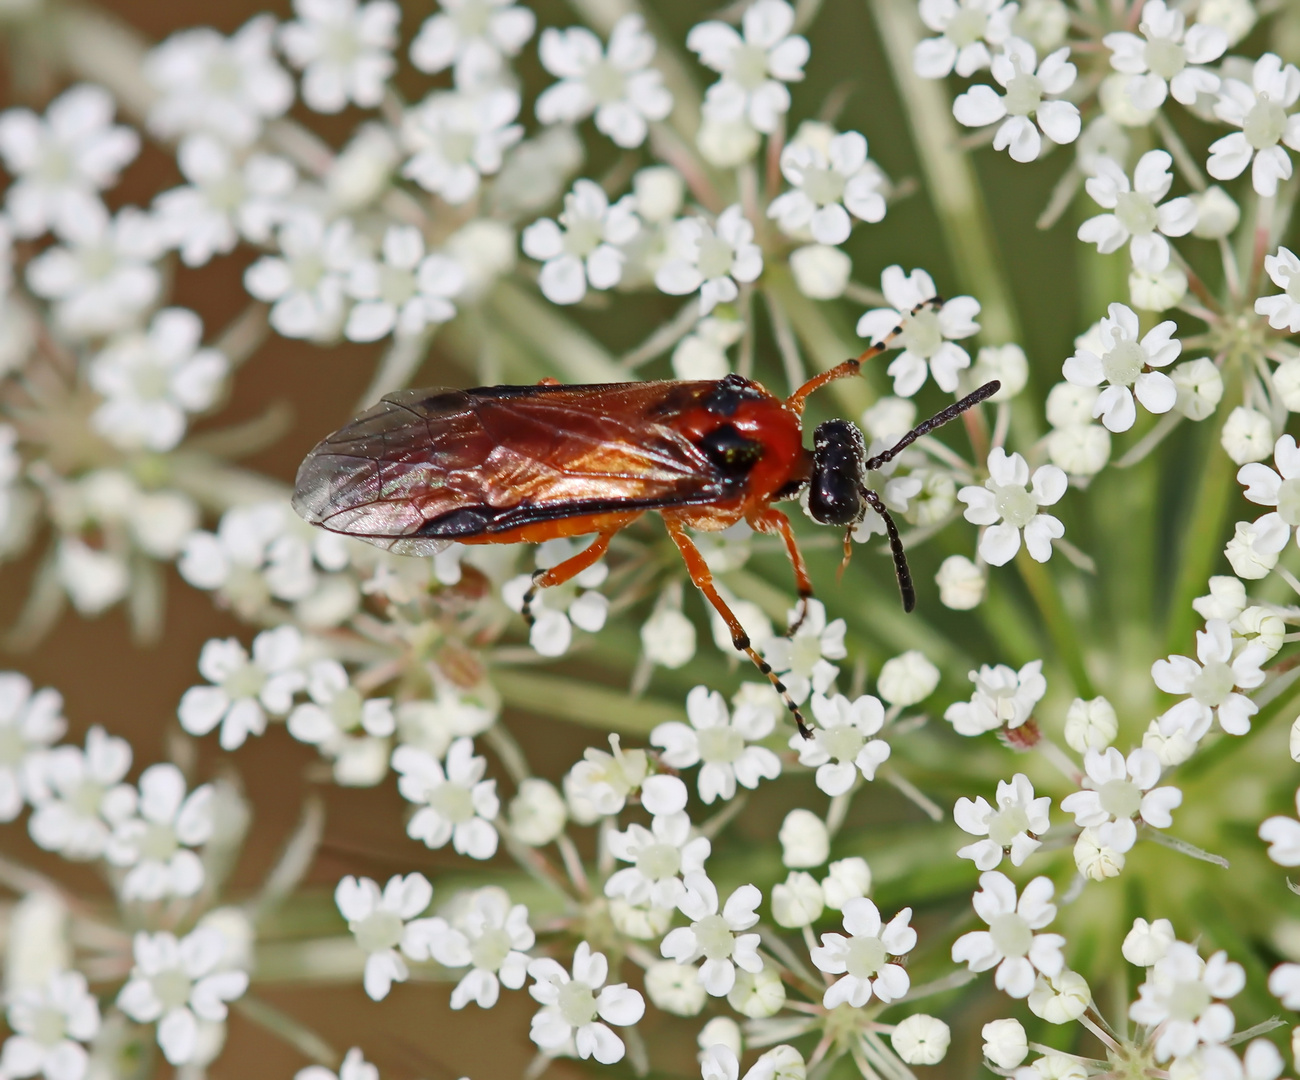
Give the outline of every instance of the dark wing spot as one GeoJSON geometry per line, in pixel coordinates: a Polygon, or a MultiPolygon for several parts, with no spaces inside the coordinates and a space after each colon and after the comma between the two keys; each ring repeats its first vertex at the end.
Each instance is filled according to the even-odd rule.
{"type": "Polygon", "coordinates": [[[704,398],[702,403],[705,409],[712,414],[727,417],[733,416],[742,402],[748,400],[762,400],[765,396],[764,392],[754,384],[742,376],[732,373],[718,381],[715,388],[704,398]]]}

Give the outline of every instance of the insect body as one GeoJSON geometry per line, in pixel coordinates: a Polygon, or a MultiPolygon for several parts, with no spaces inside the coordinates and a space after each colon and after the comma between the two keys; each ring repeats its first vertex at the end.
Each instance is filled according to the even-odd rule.
{"type": "Polygon", "coordinates": [[[863,482],[866,471],[879,468],[919,437],[994,393],[1000,384],[989,383],[904,436],[895,446],[868,460],[861,432],[850,421],[830,420],[817,427],[811,452],[802,443],[802,410],[808,394],[833,379],[852,374],[878,347],[809,381],[788,399],[778,398],[758,383],[734,374],[720,380],[486,387],[467,390],[413,390],[392,394],[314,448],[298,471],[293,506],[307,521],[402,554],[431,555],[453,541],[468,544],[527,542],[595,534],[592,544],[557,566],[537,572],[523,607],[526,619],[536,589],[562,584],[598,561],[616,533],[650,510],[659,512],[694,582],[727,623],[736,649],[746,652],[784,696],[804,734],[809,734],[801,714],[720,594],[687,530],[719,531],[739,522],[781,538],[792,565],[801,605],[813,594],[811,582],[787,517],[770,504],[809,492],[809,513],[821,523],[853,528],[874,508],[886,525],[906,608],[911,611],[915,597],[898,531],[882,501],[863,482]]]}

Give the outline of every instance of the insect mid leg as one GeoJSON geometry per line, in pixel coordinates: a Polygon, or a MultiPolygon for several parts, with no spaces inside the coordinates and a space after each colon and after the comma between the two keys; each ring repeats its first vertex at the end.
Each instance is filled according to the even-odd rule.
{"type": "Polygon", "coordinates": [[[809,599],[814,595],[813,586],[788,517],[780,511],[771,508],[749,520],[755,531],[778,535],[782,538],[795,578],[798,600],[796,616],[787,628],[786,636],[791,637],[797,632],[806,617],[809,599]]]}
{"type": "Polygon", "coordinates": [[[879,514],[884,521],[905,611],[910,612],[914,609],[916,601],[915,591],[904,549],[899,532],[888,510],[877,493],[869,489],[863,488],[863,496],[875,512],[879,514]]]}
{"type": "Polygon", "coordinates": [[[553,587],[565,583],[598,561],[608,549],[614,532],[600,533],[588,547],[553,567],[534,571],[532,583],[523,598],[521,613],[527,625],[531,627],[534,621],[531,608],[537,593],[541,588],[553,587]]]}
{"type": "Polygon", "coordinates": [[[692,541],[679,521],[665,512],[663,516],[670,536],[678,548],[693,582],[726,623],[732,635],[733,646],[747,655],[778,691],[792,714],[800,733],[806,738],[812,738],[813,733],[785,685],[752,645],[744,627],[718,592],[704,557],[692,541]]]}

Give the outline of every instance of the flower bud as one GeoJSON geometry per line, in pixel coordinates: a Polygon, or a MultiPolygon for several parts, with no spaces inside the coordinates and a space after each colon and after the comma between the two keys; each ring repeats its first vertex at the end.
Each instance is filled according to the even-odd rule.
{"type": "Polygon", "coordinates": [[[872,873],[865,859],[855,856],[832,862],[828,868],[829,874],[821,883],[826,906],[834,910],[841,910],[849,900],[867,896],[872,887],[872,873]]]}
{"type": "Polygon", "coordinates": [[[789,868],[808,868],[822,865],[827,860],[829,852],[829,834],[824,821],[813,812],[800,808],[788,812],[779,831],[779,839],[782,846],[782,862],[789,868]]]}
{"type": "Polygon", "coordinates": [[[1117,72],[1112,72],[1103,79],[1098,92],[1098,100],[1106,116],[1114,122],[1124,127],[1145,127],[1153,121],[1158,109],[1141,109],[1134,102],[1129,92],[1129,86],[1132,76],[1117,72]]]}
{"type": "Polygon", "coordinates": [[[1224,385],[1221,372],[1209,358],[1197,358],[1177,365],[1170,374],[1177,391],[1175,406],[1186,417],[1195,421],[1203,420],[1212,414],[1223,397],[1224,385]]]}
{"type": "Polygon", "coordinates": [[[796,249],[789,257],[789,264],[799,291],[810,299],[821,300],[835,299],[842,296],[852,270],[851,258],[839,248],[817,243],[796,249]]]}
{"type": "Polygon", "coordinates": [[[1020,1065],[1028,1054],[1027,1035],[1021,1023],[1013,1017],[991,1021],[983,1026],[981,1033],[984,1040],[983,1056],[1001,1069],[1013,1069],[1020,1065]]]}
{"type": "Polygon", "coordinates": [[[1250,580],[1257,580],[1266,577],[1276,565],[1281,551],[1289,540],[1289,527],[1275,515],[1267,516],[1256,522],[1237,522],[1234,535],[1225,548],[1225,554],[1234,572],[1238,577],[1250,580]]]}
{"type": "Polygon", "coordinates": [[[1222,619],[1230,622],[1243,612],[1248,604],[1245,586],[1238,578],[1227,575],[1216,575],[1209,579],[1209,594],[1195,599],[1192,605],[1195,611],[1205,619],[1222,619]]]}
{"type": "Polygon", "coordinates": [[[785,882],[773,885],[771,901],[773,917],[777,924],[787,929],[791,929],[809,926],[819,918],[825,907],[822,888],[811,875],[803,871],[791,871],[785,882]]]}
{"type": "Polygon", "coordinates": [[[1275,437],[1271,421],[1265,414],[1247,406],[1235,407],[1224,425],[1221,435],[1221,444],[1232,460],[1239,465],[1261,461],[1273,454],[1275,437]]]}
{"type": "Polygon", "coordinates": [[[908,432],[915,425],[917,406],[911,399],[886,395],[862,413],[861,424],[872,440],[895,440],[908,432]]]}
{"type": "Polygon", "coordinates": [[[1087,1008],[1091,1000],[1091,994],[1086,980],[1075,972],[1065,969],[1050,979],[1041,975],[1037,978],[1034,989],[1029,995],[1028,1004],[1031,1012],[1052,1024],[1064,1024],[1078,1019],[1087,1008]]]}
{"type": "Polygon", "coordinates": [[[633,175],[632,184],[638,215],[646,222],[656,224],[669,221],[676,217],[682,206],[685,189],[684,181],[680,173],[672,166],[660,165],[643,168],[633,175]]]}
{"type": "Polygon", "coordinates": [[[647,996],[656,1007],[670,1014],[686,1017],[697,1015],[705,1005],[708,995],[699,982],[695,966],[682,964],[668,959],[653,964],[645,971],[644,984],[647,996]]]}
{"type": "Polygon", "coordinates": [[[1107,158],[1116,161],[1126,161],[1129,157],[1131,141],[1123,126],[1101,113],[1085,126],[1075,144],[1076,158],[1080,171],[1087,177],[1097,176],[1100,159],[1107,158]]]}
{"type": "Polygon", "coordinates": [[[1253,644],[1262,644],[1268,651],[1268,659],[1280,652],[1286,632],[1286,625],[1281,616],[1272,609],[1256,605],[1246,609],[1230,623],[1233,636],[1233,652],[1234,658],[1244,649],[1253,644]]]}
{"type": "Polygon", "coordinates": [[[666,607],[657,611],[643,624],[640,634],[644,654],[652,663],[671,669],[681,668],[692,659],[696,650],[696,631],[693,623],[679,609],[666,607]]]}
{"type": "Polygon", "coordinates": [[[1095,828],[1084,828],[1076,841],[1074,852],[1076,865],[1081,873],[1092,880],[1100,881],[1118,875],[1123,869],[1125,862],[1125,855],[1110,848],[1103,846],[1095,828]]]}
{"type": "Polygon", "coordinates": [[[1070,705],[1065,719],[1064,736],[1067,744],[1078,753],[1083,754],[1090,749],[1102,750],[1111,745],[1118,732],[1118,722],[1115,710],[1105,697],[1100,696],[1087,701],[1077,698],[1070,705]]]}
{"type": "Polygon", "coordinates": [[[752,158],[759,146],[760,136],[744,119],[720,120],[706,116],[697,135],[697,146],[705,160],[715,167],[724,169],[739,166],[752,158]]]}
{"type": "Polygon", "coordinates": [[[735,984],[727,996],[727,1001],[735,1011],[750,1019],[759,1019],[775,1015],[784,1006],[786,998],[784,985],[777,971],[770,966],[765,966],[757,975],[741,969],[737,971],[735,984]]]}
{"type": "Polygon", "coordinates": [[[484,218],[478,218],[470,221],[449,237],[444,246],[444,251],[455,260],[465,276],[465,285],[458,297],[463,300],[471,300],[483,295],[496,279],[507,274],[514,268],[517,257],[517,242],[514,230],[501,222],[484,218]]]}
{"type": "MultiPolygon", "coordinates": [[[[1187,293],[1188,280],[1184,271],[1172,263],[1162,270],[1154,272],[1136,269],[1130,273],[1128,281],[1131,301],[1134,307],[1147,311],[1158,312],[1167,310],[1177,305],[1187,293]]],[[[1127,80],[1131,76],[1119,75],[1121,79],[1127,80]]]]}
{"type": "Polygon", "coordinates": [[[1190,196],[1197,207],[1197,221],[1192,231],[1192,235],[1205,239],[1218,239],[1225,238],[1235,230],[1240,220],[1240,210],[1237,204],[1225,190],[1217,185],[1212,185],[1202,192],[1194,193],[1190,196]]]}
{"type": "Polygon", "coordinates": [[[1101,471],[1109,461],[1112,445],[1110,432],[1102,425],[1086,423],[1057,428],[1050,432],[1047,438],[1047,448],[1050,461],[1072,477],[1090,477],[1101,471]]]}
{"type": "Polygon", "coordinates": [[[977,565],[964,556],[954,555],[945,559],[941,565],[935,579],[940,591],[940,599],[944,606],[954,610],[970,610],[978,606],[984,598],[986,580],[977,565]]]}
{"type": "Polygon", "coordinates": [[[877,683],[878,696],[891,705],[906,707],[919,703],[931,694],[939,683],[940,671],[920,650],[910,650],[886,661],[882,667],[877,683]]]}
{"type": "Polygon", "coordinates": [[[931,1065],[941,1061],[946,1054],[951,1040],[951,1033],[947,1024],[935,1017],[925,1014],[914,1014],[907,1017],[898,1024],[891,1036],[891,1042],[895,1051],[904,1063],[911,1065],[931,1065]]]}
{"type": "Polygon", "coordinates": [[[801,145],[808,146],[814,149],[825,159],[829,159],[831,142],[838,134],[836,130],[832,125],[817,120],[806,120],[801,122],[793,137],[790,141],[790,145],[801,145]]]}
{"type": "Polygon", "coordinates": [[[1009,401],[1023,390],[1027,383],[1029,371],[1027,358],[1022,348],[1018,344],[1011,343],[998,346],[985,346],[979,349],[972,372],[972,376],[976,385],[982,385],[991,380],[997,380],[1003,385],[989,400],[995,402],[1009,401]]]}
{"type": "Polygon", "coordinates": [[[1273,385],[1279,399],[1289,411],[1300,412],[1300,358],[1295,358],[1284,361],[1273,372],[1273,385]]]}
{"type": "Polygon", "coordinates": [[[1122,945],[1122,954],[1128,962],[1141,967],[1150,967],[1163,958],[1176,937],[1171,921],[1165,918],[1149,922],[1142,918],[1136,918],[1122,945]]]}
{"type": "Polygon", "coordinates": [[[378,123],[366,123],[359,128],[356,134],[335,158],[325,180],[326,191],[333,207],[344,214],[367,206],[388,186],[394,169],[401,159],[401,150],[388,128],[378,123]]]}
{"type": "Polygon", "coordinates": [[[697,1043],[701,1050],[720,1044],[726,1047],[739,1058],[743,1049],[743,1041],[740,1027],[732,1018],[723,1016],[717,1016],[708,1021],[700,1031],[697,1037],[697,1043]]]}
{"type": "Polygon", "coordinates": [[[661,937],[668,929],[671,924],[673,913],[671,909],[639,907],[631,904],[623,898],[611,898],[608,909],[611,921],[618,932],[637,940],[651,940],[661,937]]]}
{"type": "Polygon", "coordinates": [[[509,805],[508,811],[511,834],[523,844],[538,847],[551,843],[563,831],[567,818],[566,806],[558,790],[548,781],[538,778],[526,778],[520,783],[518,792],[509,805]]]}
{"type": "Polygon", "coordinates": [[[900,508],[909,521],[921,527],[935,525],[947,520],[956,502],[956,483],[948,469],[916,469],[908,477],[892,477],[887,483],[882,496],[888,506],[902,501],[905,505],[900,508]]]}
{"type": "Polygon", "coordinates": [[[1155,753],[1164,768],[1171,768],[1188,760],[1196,750],[1197,742],[1190,738],[1184,729],[1180,728],[1167,736],[1161,732],[1158,720],[1153,720],[1143,736],[1142,747],[1155,753]]]}
{"type": "Polygon", "coordinates": [[[1197,13],[1197,23],[1210,26],[1217,26],[1227,34],[1228,42],[1230,48],[1244,38],[1254,25],[1257,18],[1257,14],[1250,0],[1201,0],[1197,13]]]}
{"type": "MultiPolygon", "coordinates": [[[[1094,418],[1093,409],[1101,391],[1095,387],[1083,387],[1067,382],[1059,382],[1048,393],[1045,409],[1047,421],[1054,427],[1065,427],[1090,424],[1094,418]]],[[[1078,347],[1097,351],[1082,343],[1083,336],[1075,341],[1078,347]]],[[[1104,347],[1098,346],[1104,352],[1104,347]]]]}
{"type": "Polygon", "coordinates": [[[1012,23],[1013,33],[1029,41],[1040,56],[1050,53],[1064,43],[1070,20],[1069,10],[1061,0],[1025,0],[1012,23]]]}

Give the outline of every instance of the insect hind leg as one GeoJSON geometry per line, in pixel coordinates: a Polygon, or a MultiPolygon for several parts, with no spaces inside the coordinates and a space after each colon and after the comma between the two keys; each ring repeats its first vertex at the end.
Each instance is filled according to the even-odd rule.
{"type": "Polygon", "coordinates": [[[678,548],[693,582],[726,623],[731,633],[733,645],[738,651],[744,652],[773,685],[792,714],[799,731],[804,738],[812,739],[813,732],[785,685],[753,646],[743,626],[717,590],[705,559],[686,533],[683,524],[666,512],[663,517],[670,536],[678,548]]]}
{"type": "Polygon", "coordinates": [[[532,583],[522,599],[521,612],[526,624],[531,627],[535,621],[532,611],[532,606],[540,589],[562,585],[593,565],[604,555],[615,532],[603,532],[586,548],[553,567],[535,571],[532,576],[532,583]]]}

